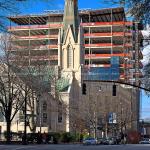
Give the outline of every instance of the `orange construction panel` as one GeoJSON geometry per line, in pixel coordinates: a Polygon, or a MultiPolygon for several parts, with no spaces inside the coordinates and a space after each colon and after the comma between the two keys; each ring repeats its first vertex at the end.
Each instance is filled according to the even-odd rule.
{"type": "Polygon", "coordinates": [[[128,47],[132,47],[132,44],[128,43],[127,43],[124,45],[117,45],[110,43],[99,43],[97,44],[86,44],[83,46],[88,47],[112,47],[110,46],[115,47],[124,47],[122,46],[128,47]]]}
{"type": "Polygon", "coordinates": [[[40,29],[44,28],[42,29],[49,28],[58,28],[62,27],[62,24],[49,24],[47,25],[31,25],[23,26],[25,25],[18,26],[8,27],[8,30],[13,31],[11,30],[22,29],[40,29]]]}
{"type": "Polygon", "coordinates": [[[47,45],[49,46],[45,46],[48,47],[49,49],[52,48],[58,48],[58,45],[47,45]]]}
{"type": "MultiPolygon", "coordinates": [[[[58,58],[58,56],[56,55],[52,55],[54,56],[32,56],[30,57],[32,61],[33,60],[57,60],[58,58]]],[[[28,58],[28,57],[27,56],[27,58],[28,58]]]]}
{"type": "MultiPolygon", "coordinates": [[[[49,24],[45,25],[28,25],[24,26],[26,25],[14,26],[8,27],[8,30],[13,31],[11,30],[22,29],[40,29],[44,28],[42,29],[47,28],[52,28],[50,27],[55,28],[60,28],[64,25],[60,24],[49,24]]],[[[124,22],[125,21],[121,21],[119,22],[95,22],[85,23],[81,23],[82,26],[93,26],[108,25],[127,25],[131,26],[133,23],[128,21],[124,22]]]]}
{"type": "Polygon", "coordinates": [[[125,21],[121,21],[119,22],[95,22],[85,23],[81,23],[82,26],[95,26],[108,25],[127,25],[131,26],[133,23],[128,21],[124,22],[125,21]]]}
{"type": "MultiPolygon", "coordinates": [[[[122,77],[120,78],[124,78],[125,76],[130,78],[131,77],[133,76],[131,74],[125,75],[123,72],[120,76],[122,77]]],[[[142,72],[138,71],[140,72],[136,73],[134,72],[133,74],[134,76],[137,75],[140,77],[144,76],[143,75],[142,72]]]]}
{"type": "MultiPolygon", "coordinates": [[[[30,46],[30,49],[35,50],[41,50],[54,49],[52,48],[57,49],[58,47],[58,45],[42,45],[38,46],[30,46]]],[[[11,48],[10,51],[15,49],[16,50],[23,49],[29,49],[29,47],[27,46],[19,46],[15,45],[17,46],[13,46],[12,50],[11,48]],[[14,48],[14,49],[13,49],[13,48],[14,48]]]]}
{"type": "Polygon", "coordinates": [[[109,33],[87,33],[83,35],[86,36],[91,37],[104,36],[132,36],[132,33],[130,32],[113,32],[112,35],[109,31],[109,33]]]}
{"type": "Polygon", "coordinates": [[[122,53],[118,54],[87,54],[86,53],[85,58],[90,58],[103,57],[110,57],[114,56],[125,57],[130,57],[131,56],[130,53],[122,53]]]}
{"type": "Polygon", "coordinates": [[[126,68],[133,68],[133,65],[129,64],[120,64],[121,67],[126,68]]]}
{"type": "Polygon", "coordinates": [[[34,39],[43,38],[41,39],[48,38],[53,38],[57,39],[58,37],[58,35],[38,35],[34,36],[15,36],[14,40],[15,38],[16,40],[19,39],[34,39]]]}

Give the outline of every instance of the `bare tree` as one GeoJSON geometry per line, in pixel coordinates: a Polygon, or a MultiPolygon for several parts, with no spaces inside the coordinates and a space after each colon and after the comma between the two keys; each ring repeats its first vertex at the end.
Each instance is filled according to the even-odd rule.
{"type": "Polygon", "coordinates": [[[97,136],[96,133],[98,125],[98,119],[100,116],[99,117],[100,113],[102,116],[102,112],[104,113],[101,109],[100,111],[101,105],[98,99],[98,96],[97,96],[93,98],[93,95],[89,95],[88,98],[87,96],[85,100],[83,97],[83,101],[82,104],[80,104],[81,109],[80,107],[81,113],[80,111],[81,116],[80,121],[81,119],[83,126],[84,124],[84,129],[86,129],[89,133],[90,135],[93,134],[95,138],[97,136]]]}
{"type": "Polygon", "coordinates": [[[11,136],[10,137],[11,127],[11,123],[18,111],[21,107],[24,102],[23,101],[23,94],[21,90],[20,83],[22,83],[21,81],[12,70],[11,67],[11,58],[13,58],[13,56],[9,53],[8,49],[11,47],[9,42],[8,41],[9,36],[7,35],[1,37],[1,43],[0,48],[3,53],[0,64],[1,69],[0,76],[0,102],[2,114],[4,115],[7,125],[7,142],[10,142],[11,136]]]}
{"type": "Polygon", "coordinates": [[[44,98],[43,95],[45,93],[57,100],[59,99],[58,92],[56,88],[57,80],[55,80],[59,77],[56,74],[57,71],[52,67],[51,66],[43,65],[39,65],[41,64],[33,66],[27,65],[25,66],[20,69],[19,66],[17,68],[20,70],[21,74],[21,76],[19,72],[18,76],[20,76],[21,80],[26,84],[28,88],[25,88],[23,85],[22,89],[27,95],[26,94],[27,104],[27,109],[28,123],[29,127],[32,132],[35,132],[36,130],[37,125],[40,125],[41,128],[42,124],[42,113],[42,107],[44,102],[42,99],[44,98]]]}
{"type": "Polygon", "coordinates": [[[150,1],[148,0],[110,0],[112,1],[108,0],[104,0],[102,1],[107,2],[111,4],[118,5],[118,4],[122,6],[127,8],[127,15],[129,15],[133,17],[135,17],[133,18],[137,21],[142,21],[146,24],[145,25],[148,23],[150,23],[150,18],[149,14],[150,10],[149,4],[150,6],[150,1]]]}
{"type": "Polygon", "coordinates": [[[6,0],[1,0],[0,3],[0,31],[6,31],[7,17],[6,16],[11,13],[17,13],[18,9],[17,11],[16,5],[16,1],[6,0]]]}
{"type": "Polygon", "coordinates": [[[2,112],[4,116],[7,123],[7,140],[9,143],[10,139],[11,123],[18,112],[19,111],[23,111],[25,116],[25,106],[26,104],[29,112],[30,112],[31,120],[32,124],[29,126],[31,130],[31,131],[35,132],[36,125],[35,114],[35,87],[39,85],[35,84],[37,82],[37,78],[35,81],[34,78],[33,73],[33,69],[29,68],[26,67],[28,66],[24,66],[25,64],[26,59],[19,53],[18,55],[14,55],[12,51],[14,50],[14,48],[11,42],[11,36],[8,34],[3,34],[1,37],[1,42],[0,46],[1,52],[1,67],[0,86],[1,90],[0,95],[1,98],[0,101],[2,112]],[[27,104],[24,103],[27,102],[27,104]],[[25,61],[20,61],[23,60],[25,61]]]}
{"type": "Polygon", "coordinates": [[[52,0],[45,0],[39,1],[41,0],[36,0],[36,2],[35,2],[32,0],[1,0],[0,3],[0,31],[7,31],[7,27],[6,29],[8,23],[7,16],[13,14],[13,15],[15,14],[19,14],[21,11],[19,7],[19,4],[22,4],[24,7],[25,3],[29,8],[32,5],[36,5],[37,2],[42,2],[48,4],[50,4],[54,1],[52,0]]]}
{"type": "Polygon", "coordinates": [[[37,95],[36,97],[35,89],[32,88],[32,86],[33,82],[32,84],[33,79],[32,81],[33,77],[32,74],[27,73],[26,75],[23,71],[21,75],[16,74],[18,75],[18,76],[24,84],[20,85],[21,89],[24,94],[23,96],[24,96],[23,98],[26,103],[25,102],[22,106],[20,110],[21,111],[23,112],[24,117],[23,117],[24,119],[24,120],[29,127],[31,132],[33,132],[33,134],[36,130],[36,123],[37,125],[36,116],[36,101],[37,95]],[[26,118],[24,118],[25,117],[26,115],[26,118]]]}

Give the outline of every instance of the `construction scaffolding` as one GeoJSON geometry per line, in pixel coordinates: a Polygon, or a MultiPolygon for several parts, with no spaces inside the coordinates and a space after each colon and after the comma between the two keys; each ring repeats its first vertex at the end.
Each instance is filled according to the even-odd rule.
{"type": "MultiPolygon", "coordinates": [[[[94,10],[88,9],[79,11],[79,16],[81,21],[80,26],[82,26],[84,35],[82,38],[84,39],[85,63],[85,67],[90,68],[90,72],[93,70],[100,73],[102,71],[107,73],[105,74],[111,74],[111,77],[116,79],[117,76],[119,80],[124,80],[127,82],[133,82],[137,81],[142,74],[139,69],[142,67],[140,60],[142,58],[142,54],[139,50],[137,54],[133,49],[133,34],[132,30],[133,26],[133,22],[127,21],[125,17],[124,8],[113,8],[111,9],[94,10]],[[110,62],[114,59],[119,60],[119,64],[117,66],[117,71],[119,75],[113,77],[113,70],[114,70],[112,62],[110,62]],[[136,62],[132,61],[135,56],[136,55],[136,62]],[[137,78],[134,80],[132,79],[137,78]]],[[[63,11],[46,11],[47,13],[41,15],[37,15],[15,16],[9,17],[10,21],[11,21],[17,25],[7,28],[13,35],[12,42],[15,48],[11,50],[13,54],[17,55],[17,51],[19,51],[19,55],[21,53],[31,66],[37,64],[48,64],[51,66],[58,66],[58,36],[61,29],[63,25],[63,11]]],[[[137,46],[136,49],[140,49],[137,46]]]]}

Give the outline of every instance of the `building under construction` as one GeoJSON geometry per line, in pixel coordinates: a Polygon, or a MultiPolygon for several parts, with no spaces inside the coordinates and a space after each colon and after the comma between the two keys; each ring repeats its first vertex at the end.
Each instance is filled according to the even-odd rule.
{"type": "MultiPolygon", "coordinates": [[[[124,10],[123,8],[112,8],[114,9],[92,10],[80,10],[79,13],[80,26],[83,27],[84,53],[84,63],[85,67],[90,68],[94,71],[95,69],[107,74],[109,76],[108,79],[114,78],[127,81],[135,82],[135,78],[142,75],[140,70],[142,66],[140,59],[142,59],[142,54],[140,50],[138,50],[138,66],[136,64],[135,57],[135,44],[134,46],[135,37],[134,39],[135,33],[133,30],[135,24],[126,20],[124,10]],[[112,76],[113,70],[117,75],[112,76]],[[139,70],[135,70],[137,66],[139,70]],[[112,65],[116,63],[116,66],[112,65]]],[[[17,48],[17,52],[20,48],[19,55],[21,51],[25,57],[26,56],[26,60],[29,65],[34,65],[37,61],[41,64],[48,64],[58,66],[58,37],[62,27],[63,27],[63,11],[48,11],[47,13],[39,15],[15,16],[9,18],[11,22],[15,23],[15,26],[11,25],[9,30],[14,36],[13,43],[17,48]]],[[[17,55],[15,48],[11,51],[17,55]]]]}
{"type": "MultiPolygon", "coordinates": [[[[77,1],[72,1],[66,0],[65,11],[47,11],[43,14],[35,15],[12,16],[8,17],[10,21],[10,26],[7,30],[13,35],[12,42],[13,47],[10,52],[16,56],[22,55],[24,59],[20,60],[24,62],[27,66],[44,65],[59,67],[60,74],[69,79],[68,86],[64,91],[60,91],[59,94],[64,102],[69,105],[72,105],[68,110],[67,116],[58,117],[58,112],[54,118],[60,118],[54,122],[51,120],[48,124],[47,122],[48,131],[60,131],[71,131],[76,129],[71,123],[77,124],[80,117],[83,117],[84,123],[82,123],[82,128],[88,128],[92,130],[91,124],[86,120],[85,122],[84,110],[83,106],[87,107],[87,99],[94,102],[96,98],[96,104],[99,108],[97,113],[94,113],[95,109],[91,110],[94,116],[96,114],[98,115],[93,117],[97,122],[93,128],[96,130],[96,126],[104,129],[106,136],[112,125],[116,127],[116,130],[129,129],[137,130],[138,128],[139,111],[140,99],[138,90],[128,86],[118,85],[117,84],[116,95],[112,95],[113,88],[113,83],[101,83],[100,80],[113,80],[135,84],[139,85],[142,74],[140,70],[142,67],[141,58],[142,60],[142,54],[140,50],[140,42],[141,34],[139,28],[139,23],[137,22],[128,21],[125,15],[124,8],[116,8],[100,9],[94,10],[90,9],[78,10],[77,1]],[[76,107],[76,111],[80,111],[83,116],[78,116],[71,108],[76,107]],[[84,80],[86,85],[86,91],[83,95],[82,86],[84,80]],[[52,124],[55,124],[54,129],[52,124]],[[112,121],[107,121],[112,119],[112,121]]],[[[100,134],[101,128],[100,131],[90,131],[96,134],[100,134]]],[[[77,131],[81,126],[76,126],[77,131]]],[[[86,116],[88,111],[90,110],[86,110],[86,116]]]]}

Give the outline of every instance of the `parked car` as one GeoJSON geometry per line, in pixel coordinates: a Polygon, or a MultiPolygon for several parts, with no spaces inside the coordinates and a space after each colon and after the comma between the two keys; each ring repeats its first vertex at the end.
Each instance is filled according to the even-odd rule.
{"type": "Polygon", "coordinates": [[[150,144],[150,139],[148,138],[144,138],[138,143],[141,144],[150,144]]]}
{"type": "Polygon", "coordinates": [[[97,139],[90,137],[83,140],[83,145],[96,145],[97,143],[97,139]]]}
{"type": "Polygon", "coordinates": [[[105,139],[103,138],[98,138],[97,141],[98,146],[99,144],[103,144],[103,143],[105,139]]]}
{"type": "Polygon", "coordinates": [[[108,138],[103,138],[102,144],[107,145],[109,145],[109,141],[108,138]]]}
{"type": "Polygon", "coordinates": [[[112,145],[117,144],[117,138],[115,137],[110,137],[109,140],[109,145],[112,145]]]}
{"type": "Polygon", "coordinates": [[[105,138],[103,141],[103,144],[106,145],[112,145],[117,144],[117,140],[116,137],[107,137],[109,138],[105,138]]]}
{"type": "Polygon", "coordinates": [[[116,144],[121,144],[121,138],[118,136],[116,136],[116,144]]]}
{"type": "MultiPolygon", "coordinates": [[[[38,135],[37,133],[28,133],[26,139],[27,137],[27,142],[29,143],[33,143],[31,144],[36,143],[37,143],[38,135]]],[[[24,136],[24,135],[23,134],[23,136],[24,136]]]]}

